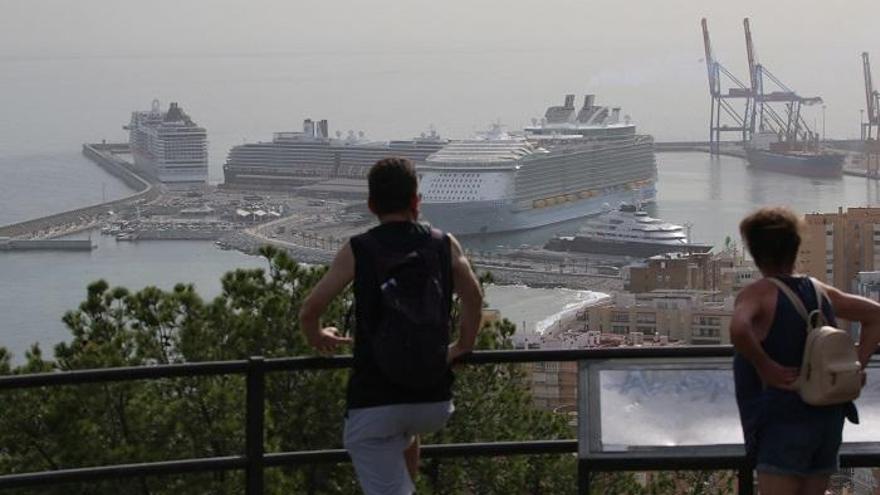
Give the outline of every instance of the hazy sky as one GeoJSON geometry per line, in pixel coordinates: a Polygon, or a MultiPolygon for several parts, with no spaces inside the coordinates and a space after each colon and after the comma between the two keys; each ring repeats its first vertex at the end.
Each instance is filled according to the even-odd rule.
{"type": "Polygon", "coordinates": [[[740,54],[742,37],[739,22],[743,16],[752,16],[759,30],[762,49],[769,56],[785,50],[821,51],[825,47],[860,51],[880,45],[876,19],[876,1],[725,1],[691,0],[598,1],[399,0],[305,1],[289,0],[159,0],[143,1],[109,0],[1,0],[0,13],[0,49],[4,55],[119,54],[169,52],[203,53],[252,52],[333,49],[417,49],[453,47],[526,49],[532,47],[572,46],[597,46],[614,53],[680,54],[700,44],[695,28],[700,17],[709,16],[718,45],[740,54]]]}
{"type": "MultiPolygon", "coordinates": [[[[700,123],[671,132],[667,138],[702,137],[702,121],[708,109],[699,20],[708,16],[717,57],[745,80],[742,17],[751,16],[760,61],[802,94],[822,94],[828,104],[829,134],[851,135],[857,132],[858,109],[864,107],[860,55],[865,49],[875,55],[876,79],[880,80],[880,41],[876,1],[734,1],[684,0],[605,1],[531,0],[384,0],[340,1],[256,0],[0,0],[0,70],[3,60],[80,56],[121,58],[219,55],[262,55],[274,53],[375,52],[475,53],[486,58],[486,71],[492,71],[496,57],[519,57],[523,72],[539,61],[548,83],[539,99],[557,99],[556,90],[580,93],[598,88],[650,126],[650,131],[663,136],[663,119],[700,107],[700,123]],[[545,68],[550,64],[559,68],[555,74],[545,68]]],[[[443,80],[430,90],[443,93],[443,80]]],[[[516,84],[507,75],[503,81],[498,84],[516,84]]]]}

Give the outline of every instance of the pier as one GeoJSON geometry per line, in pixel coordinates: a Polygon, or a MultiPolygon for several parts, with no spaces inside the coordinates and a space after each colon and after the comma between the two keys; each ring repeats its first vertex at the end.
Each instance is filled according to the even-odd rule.
{"type": "Polygon", "coordinates": [[[28,251],[39,250],[84,251],[90,251],[95,247],[90,239],[13,239],[2,237],[0,240],[0,251],[28,251]]]}
{"type": "Polygon", "coordinates": [[[160,192],[157,186],[136,173],[134,166],[115,155],[129,151],[128,144],[103,144],[83,144],[82,154],[137,192],[124,198],[46,216],[0,227],[0,237],[30,237],[53,238],[67,235],[95,227],[98,218],[112,211],[139,203],[147,203],[157,198],[160,192]]]}

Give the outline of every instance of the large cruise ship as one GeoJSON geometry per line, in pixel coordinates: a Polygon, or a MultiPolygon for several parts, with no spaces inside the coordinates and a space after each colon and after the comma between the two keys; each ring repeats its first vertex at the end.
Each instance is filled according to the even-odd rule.
{"type": "Polygon", "coordinates": [[[245,144],[233,147],[229,153],[224,169],[224,182],[228,187],[249,188],[287,188],[306,185],[325,179],[365,179],[369,168],[379,159],[390,156],[405,157],[419,163],[449,142],[433,131],[414,139],[385,142],[368,141],[360,134],[350,131],[346,137],[339,132],[335,138],[330,137],[327,120],[315,121],[305,119],[302,132],[279,132],[274,134],[272,141],[245,144]]]}
{"type": "Polygon", "coordinates": [[[135,164],[141,172],[158,181],[170,184],[197,184],[206,182],[208,175],[208,159],[206,130],[195,123],[182,109],[177,103],[172,102],[167,112],[162,112],[159,100],[154,100],[150,111],[137,111],[132,113],[130,124],[124,127],[129,133],[129,141],[135,164]]]}
{"type": "Polygon", "coordinates": [[[574,95],[567,95],[563,105],[550,107],[541,121],[534,121],[521,136],[510,136],[497,127],[478,139],[451,142],[418,165],[423,216],[440,228],[458,234],[473,234],[521,230],[561,222],[600,213],[604,204],[652,202],[655,198],[656,165],[652,137],[636,134],[636,128],[627,117],[621,120],[620,109],[596,105],[594,95],[587,95],[582,106],[576,109],[574,95]]]}

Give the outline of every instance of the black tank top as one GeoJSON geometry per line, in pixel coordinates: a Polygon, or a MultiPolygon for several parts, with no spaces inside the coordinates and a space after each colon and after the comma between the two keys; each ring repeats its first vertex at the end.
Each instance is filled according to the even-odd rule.
{"type": "MultiPolygon", "coordinates": [[[[372,236],[382,247],[395,252],[406,253],[418,248],[431,241],[430,226],[413,222],[388,222],[350,239],[355,262],[354,294],[355,306],[354,362],[348,385],[347,398],[348,409],[380,406],[394,404],[436,402],[450,400],[453,377],[450,371],[446,379],[435,387],[415,391],[397,386],[384,377],[374,360],[370,341],[375,323],[379,317],[377,313],[381,308],[381,297],[375,263],[364,243],[364,236],[372,236]]],[[[452,278],[450,245],[447,237],[440,254],[440,265],[443,271],[440,276],[445,296],[450,303],[452,298],[452,278]]]]}

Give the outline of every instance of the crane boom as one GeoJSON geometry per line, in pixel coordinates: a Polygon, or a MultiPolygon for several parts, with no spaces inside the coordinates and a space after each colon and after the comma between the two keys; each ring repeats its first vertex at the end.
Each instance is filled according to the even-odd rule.
{"type": "Polygon", "coordinates": [[[710,94],[714,96],[718,94],[719,89],[716,83],[717,81],[717,70],[712,52],[709,32],[706,18],[702,18],[701,23],[704,42],[705,57],[710,94]]]}
{"type": "Polygon", "coordinates": [[[743,20],[748,63],[749,68],[750,82],[753,91],[757,91],[758,86],[757,78],[758,79],[756,55],[750,27],[749,18],[745,18],[743,20]]]}
{"type": "Polygon", "coordinates": [[[864,75],[866,96],[866,109],[869,117],[869,121],[876,120],[878,115],[877,100],[877,93],[873,87],[869,56],[868,52],[863,52],[862,54],[864,75]]]}

